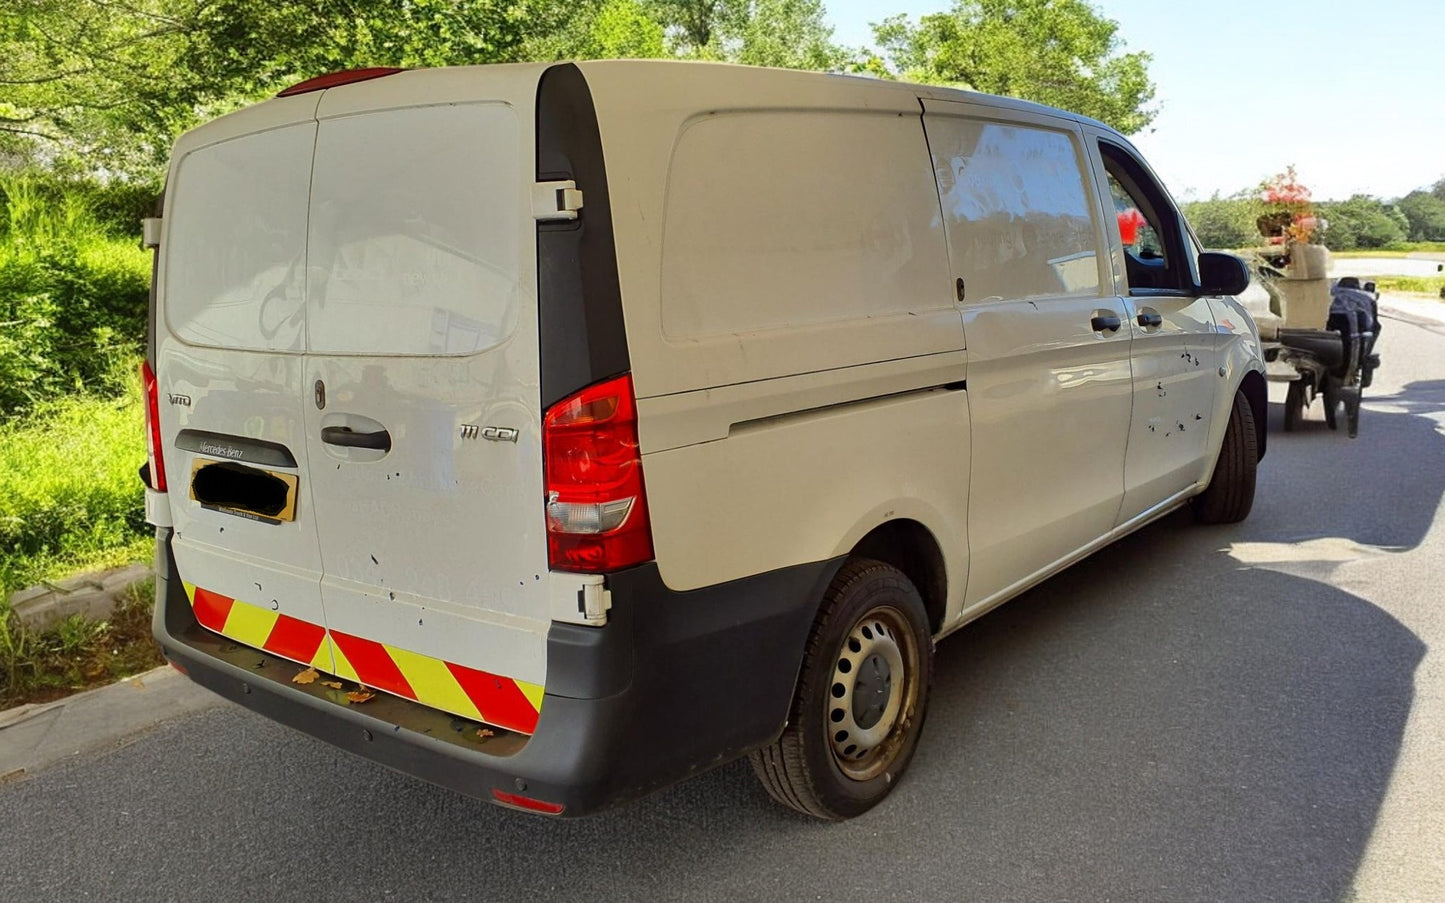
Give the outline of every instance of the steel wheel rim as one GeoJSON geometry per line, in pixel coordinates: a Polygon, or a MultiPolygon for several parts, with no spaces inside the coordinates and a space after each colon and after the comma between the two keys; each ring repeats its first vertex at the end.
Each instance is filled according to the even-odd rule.
{"type": "Polygon", "coordinates": [[[905,740],[916,706],[918,694],[918,647],[905,615],[893,606],[876,606],[854,622],[841,644],[824,700],[824,721],[833,762],[846,777],[859,781],[869,780],[884,772],[894,761],[905,740]]]}

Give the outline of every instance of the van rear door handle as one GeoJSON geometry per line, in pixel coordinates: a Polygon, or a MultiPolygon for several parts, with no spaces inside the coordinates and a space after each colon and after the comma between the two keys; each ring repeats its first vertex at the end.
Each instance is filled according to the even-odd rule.
{"type": "Polygon", "coordinates": [[[1090,322],[1092,327],[1095,332],[1115,332],[1119,330],[1122,324],[1121,320],[1118,316],[1111,314],[1104,314],[1102,315],[1095,315],[1090,322]]]}
{"type": "Polygon", "coordinates": [[[1146,328],[1155,327],[1159,327],[1163,324],[1163,319],[1161,314],[1155,311],[1146,310],[1140,312],[1137,317],[1137,321],[1140,326],[1146,328]]]}
{"type": "Polygon", "coordinates": [[[346,447],[391,451],[391,436],[386,429],[372,432],[357,432],[346,426],[323,427],[321,434],[322,441],[328,444],[346,447]]]}

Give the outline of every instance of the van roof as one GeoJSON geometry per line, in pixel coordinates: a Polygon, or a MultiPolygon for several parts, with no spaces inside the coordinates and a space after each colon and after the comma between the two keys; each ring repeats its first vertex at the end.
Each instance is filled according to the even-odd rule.
{"type": "MultiPolygon", "coordinates": [[[[710,99],[735,97],[738,106],[755,106],[761,96],[773,95],[782,104],[795,109],[855,107],[917,112],[919,99],[976,103],[1008,110],[1051,115],[1119,134],[1111,127],[1089,117],[1032,102],[958,88],[886,80],[862,75],[765,68],[715,62],[672,60],[593,60],[573,62],[584,74],[602,75],[613,88],[625,90],[629,97],[645,96],[651,86],[675,77],[679,71],[709,70],[710,99]]],[[[315,116],[328,95],[343,95],[350,109],[382,108],[413,103],[445,103],[458,85],[472,82],[480,74],[537,80],[545,70],[567,62],[546,62],[399,70],[381,77],[347,83],[317,91],[277,97],[205,123],[182,136],[175,148],[175,157],[210,143],[315,116]]]]}

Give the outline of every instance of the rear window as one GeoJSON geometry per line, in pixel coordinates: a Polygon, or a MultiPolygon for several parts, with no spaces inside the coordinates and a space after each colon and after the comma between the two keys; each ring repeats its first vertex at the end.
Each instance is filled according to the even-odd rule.
{"type": "Polygon", "coordinates": [[[253,350],[381,355],[467,354],[498,345],[515,327],[519,300],[521,217],[520,127],[512,109],[500,102],[401,109],[302,124],[242,137],[193,152],[180,164],[169,217],[166,316],[175,335],[189,343],[253,350]]]}
{"type": "Polygon", "coordinates": [[[181,160],[167,209],[166,317],[173,333],[188,343],[254,350],[304,351],[304,303],[307,202],[316,123],[309,122],[230,140],[194,151],[181,160]]]}
{"type": "Polygon", "coordinates": [[[519,288],[520,196],[519,124],[511,108],[501,104],[473,104],[404,109],[323,121],[318,135],[312,199],[308,272],[309,347],[313,352],[380,354],[465,354],[494,346],[509,334],[516,321],[519,288]]]}

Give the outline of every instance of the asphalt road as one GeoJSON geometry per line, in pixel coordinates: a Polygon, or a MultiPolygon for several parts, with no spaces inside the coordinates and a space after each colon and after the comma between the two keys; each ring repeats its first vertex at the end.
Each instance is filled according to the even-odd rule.
{"type": "Polygon", "coordinates": [[[1238,527],[1201,528],[1180,514],[1143,530],[975,623],[939,645],[936,689],[922,745],[908,776],[884,806],[846,825],[816,824],[771,805],[744,763],[735,763],[628,807],[588,820],[560,822],[500,810],[386,771],[228,705],[162,725],[128,742],[0,787],[0,900],[623,900],[1350,901],[1445,900],[1442,738],[1445,734],[1445,624],[1436,587],[1445,541],[1437,516],[1445,481],[1445,327],[1422,328],[1391,319],[1381,339],[1385,360],[1355,442],[1325,429],[1317,406],[1300,433],[1280,433],[1282,389],[1273,387],[1272,430],[1253,517],[1238,527]]]}

